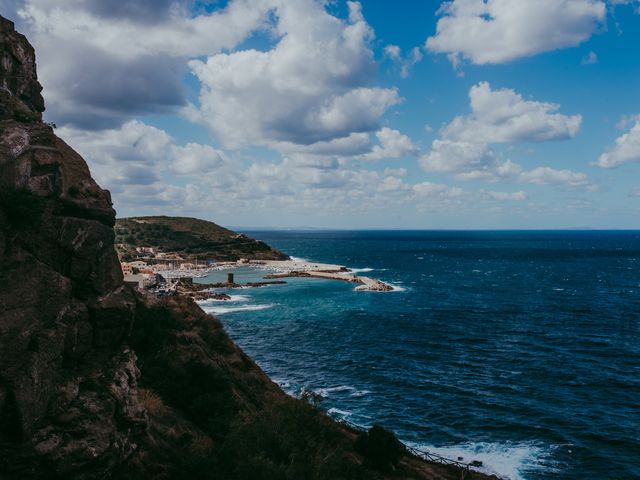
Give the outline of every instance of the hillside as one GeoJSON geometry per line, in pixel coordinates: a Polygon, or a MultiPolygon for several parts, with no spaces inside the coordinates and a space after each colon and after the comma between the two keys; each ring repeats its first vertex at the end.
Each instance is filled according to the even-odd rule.
{"type": "Polygon", "coordinates": [[[130,260],[137,256],[136,247],[149,247],[164,253],[175,253],[185,256],[197,256],[201,259],[209,259],[219,261],[234,261],[243,258],[251,259],[280,260],[287,259],[288,256],[274,249],[261,241],[252,239],[243,234],[237,233],[211,222],[194,218],[180,217],[158,216],[154,217],[137,217],[118,219],[116,223],[116,246],[121,257],[125,260],[130,260]]]}

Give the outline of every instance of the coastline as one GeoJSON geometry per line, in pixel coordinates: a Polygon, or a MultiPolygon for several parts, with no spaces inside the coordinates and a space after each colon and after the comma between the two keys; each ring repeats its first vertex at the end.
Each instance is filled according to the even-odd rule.
{"type": "MultiPolygon", "coordinates": [[[[353,274],[353,270],[343,265],[318,263],[299,259],[291,259],[289,260],[242,260],[235,262],[227,262],[221,263],[207,269],[206,272],[231,270],[242,267],[248,267],[266,270],[273,272],[264,276],[265,280],[299,277],[319,278],[347,282],[357,284],[355,291],[386,292],[391,292],[396,290],[393,286],[378,279],[353,274]]],[[[206,275],[199,274],[193,278],[201,278],[206,275]]],[[[171,275],[176,276],[173,271],[171,275]]]]}

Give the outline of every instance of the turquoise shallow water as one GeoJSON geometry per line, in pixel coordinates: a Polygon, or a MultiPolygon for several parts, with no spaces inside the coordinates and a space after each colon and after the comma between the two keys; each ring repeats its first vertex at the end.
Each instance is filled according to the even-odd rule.
{"type": "MultiPolygon", "coordinates": [[[[640,479],[640,232],[246,232],[294,256],[316,261],[372,270],[365,274],[401,286],[401,291],[389,293],[355,292],[351,284],[319,279],[288,279],[288,284],[255,289],[232,290],[232,302],[205,302],[202,307],[219,315],[231,336],[269,375],[293,395],[309,389],[323,396],[322,406],[331,414],[364,426],[377,422],[393,430],[402,440],[448,456],[482,460],[489,470],[512,479],[640,479]]],[[[245,269],[235,271],[238,282],[260,279],[263,272],[245,269]]],[[[207,281],[221,279],[225,273],[217,272],[207,281]]]]}

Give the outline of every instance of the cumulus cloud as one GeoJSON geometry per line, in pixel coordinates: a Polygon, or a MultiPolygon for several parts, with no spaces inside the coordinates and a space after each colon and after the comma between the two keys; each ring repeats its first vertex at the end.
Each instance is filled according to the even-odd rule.
{"type": "Polygon", "coordinates": [[[59,39],[79,44],[92,46],[102,51],[111,52],[120,58],[133,59],[148,55],[168,55],[174,57],[190,57],[210,54],[237,46],[253,31],[261,27],[265,22],[267,12],[273,8],[274,0],[233,0],[224,8],[219,8],[211,12],[192,16],[193,1],[160,1],[126,2],[94,0],[27,0],[20,13],[22,18],[31,25],[34,33],[46,33],[48,39],[59,39]]]}
{"type": "Polygon", "coordinates": [[[569,116],[558,113],[559,105],[523,99],[521,95],[510,89],[492,90],[488,83],[483,82],[472,87],[469,93],[471,114],[457,117],[440,131],[441,138],[433,140],[430,151],[419,157],[419,163],[426,172],[451,173],[457,180],[498,182],[502,180],[521,183],[540,184],[562,184],[572,186],[589,186],[586,175],[581,173],[544,167],[527,170],[494,150],[490,145],[500,143],[537,142],[566,139],[575,136],[579,129],[581,121],[581,115],[569,116]]]}
{"type": "Polygon", "coordinates": [[[247,50],[210,56],[206,61],[194,60],[188,63],[202,85],[199,107],[190,108],[190,118],[204,122],[226,146],[235,147],[252,144],[273,146],[280,142],[305,145],[326,142],[377,129],[380,116],[390,107],[401,102],[396,89],[368,87],[376,65],[369,45],[373,32],[362,16],[359,4],[349,1],[349,20],[341,20],[329,14],[321,3],[310,0],[293,0],[276,5],[276,23],[274,27],[279,39],[274,47],[268,51],[247,50]]]}
{"type": "Polygon", "coordinates": [[[178,175],[201,175],[212,171],[223,164],[227,161],[225,153],[219,150],[214,149],[213,146],[194,143],[189,143],[184,146],[172,146],[171,154],[173,158],[171,166],[171,170],[178,175]]]}
{"type": "Polygon", "coordinates": [[[191,119],[202,121],[227,145],[270,144],[281,142],[308,144],[348,136],[354,132],[372,132],[379,128],[380,115],[401,100],[396,90],[371,86],[377,68],[370,45],[374,32],[364,19],[359,2],[348,2],[348,19],[341,19],[330,14],[324,2],[315,0],[232,0],[211,10],[192,0],[170,0],[127,2],[108,0],[25,0],[18,13],[21,25],[38,50],[40,76],[48,106],[47,119],[84,128],[115,128],[134,115],[171,112],[185,105],[184,77],[190,70],[202,84],[200,104],[187,110],[191,119]],[[274,43],[263,51],[251,49],[233,50],[254,34],[264,34],[263,40],[274,43]]]}
{"type": "Polygon", "coordinates": [[[117,183],[151,183],[159,179],[159,164],[163,163],[168,157],[168,151],[172,143],[171,137],[164,131],[133,119],[125,124],[121,128],[104,130],[99,132],[94,132],[65,127],[58,129],[58,135],[65,139],[85,157],[90,164],[98,182],[110,187],[117,183]],[[139,173],[135,176],[130,178],[126,173],[133,169],[139,173]]]}
{"type": "Polygon", "coordinates": [[[618,137],[612,147],[601,155],[595,164],[602,168],[615,168],[626,163],[635,162],[640,162],[640,120],[636,119],[635,123],[628,132],[618,137]]]}
{"type": "Polygon", "coordinates": [[[384,54],[398,66],[400,75],[403,78],[408,78],[411,68],[422,60],[424,55],[423,54],[421,48],[417,47],[412,48],[406,56],[403,56],[399,46],[390,44],[384,48],[384,54]]]}
{"type": "Polygon", "coordinates": [[[110,0],[25,0],[13,15],[36,48],[38,56],[39,75],[47,102],[47,118],[59,124],[69,123],[78,127],[99,129],[117,127],[133,115],[172,111],[186,104],[182,79],[188,73],[187,60],[193,56],[208,55],[236,46],[255,30],[262,28],[273,2],[265,0],[233,0],[224,8],[219,8],[210,13],[193,14],[195,3],[191,0],[169,0],[125,2],[110,0]]]}
{"type": "Polygon", "coordinates": [[[526,170],[519,164],[505,158],[486,144],[480,143],[458,142],[447,140],[433,140],[431,151],[420,157],[419,162],[423,169],[428,172],[440,172],[452,174],[457,180],[468,181],[485,181],[490,182],[507,181],[519,183],[540,184],[551,184],[586,187],[590,185],[586,174],[564,169],[560,170],[547,167],[537,167],[531,170],[526,170]]]}
{"type": "Polygon", "coordinates": [[[482,193],[484,193],[486,197],[493,200],[504,201],[523,201],[528,199],[528,194],[523,191],[510,192],[496,191],[486,191],[482,193]]]}
{"type": "Polygon", "coordinates": [[[497,159],[496,155],[485,143],[458,142],[456,141],[438,139],[433,141],[431,151],[427,153],[420,158],[420,163],[424,170],[430,172],[459,172],[475,168],[481,166],[495,163],[497,159]]]}
{"type": "Polygon", "coordinates": [[[434,197],[442,199],[448,199],[461,197],[465,193],[464,190],[458,187],[453,187],[443,184],[439,184],[428,182],[423,182],[417,184],[412,187],[414,192],[418,195],[424,197],[434,197]]]}
{"type": "Polygon", "coordinates": [[[59,41],[51,43],[44,43],[38,50],[38,55],[43,58],[57,58],[59,48],[65,48],[66,61],[39,61],[39,75],[46,88],[47,117],[59,124],[69,124],[86,129],[114,128],[133,115],[169,112],[185,104],[182,77],[186,72],[186,66],[178,60],[165,56],[144,57],[133,60],[121,59],[93,47],[59,41]]]}
{"type": "Polygon", "coordinates": [[[224,154],[207,145],[190,143],[183,146],[177,145],[172,137],[163,130],[132,119],[118,128],[95,131],[83,130],[68,126],[57,129],[57,134],[64,139],[86,159],[97,182],[112,192],[117,207],[129,207],[179,205],[202,197],[202,193],[193,183],[180,187],[166,183],[162,174],[170,170],[177,174],[188,175],[204,175],[218,170],[221,164],[225,162],[224,154]]]}
{"type": "Polygon", "coordinates": [[[587,174],[575,172],[566,169],[560,170],[554,169],[547,167],[538,167],[529,171],[521,172],[518,178],[521,182],[541,185],[550,184],[563,184],[571,186],[581,186],[588,184],[587,174]]]}
{"type": "MultiPolygon", "coordinates": [[[[69,127],[58,128],[58,133],[85,156],[96,179],[113,193],[119,214],[192,212],[208,216],[231,210],[253,212],[259,209],[282,210],[289,212],[307,212],[321,205],[324,213],[372,213],[382,208],[409,207],[423,211],[471,206],[486,201],[515,201],[522,193],[478,192],[468,191],[456,186],[430,182],[412,183],[405,168],[366,169],[346,161],[338,161],[332,156],[306,154],[318,160],[306,162],[286,156],[277,161],[246,157],[240,159],[207,145],[193,143],[179,144],[165,131],[139,121],[129,121],[119,128],[99,131],[85,131],[69,127]]],[[[401,146],[394,151],[401,152],[408,146],[398,131],[381,129],[378,133],[379,140],[390,152],[398,141],[401,146]]],[[[343,151],[343,146],[325,144],[312,147],[321,152],[343,151]]],[[[355,144],[362,140],[351,139],[355,144]]]]}
{"type": "Polygon", "coordinates": [[[586,40],[593,34],[605,18],[606,8],[605,2],[600,0],[454,0],[443,4],[439,11],[441,17],[438,21],[435,35],[427,39],[426,48],[431,52],[448,54],[455,66],[464,58],[476,64],[498,64],[545,52],[577,45],[586,40]]]}
{"type": "Polygon", "coordinates": [[[469,95],[472,114],[457,117],[443,129],[442,134],[446,138],[458,141],[492,143],[535,142],[573,138],[579,130],[582,119],[580,115],[569,116],[557,113],[560,106],[556,104],[528,100],[524,100],[521,95],[511,89],[492,90],[489,83],[482,82],[470,88],[469,95]]]}
{"type": "Polygon", "coordinates": [[[370,152],[361,157],[366,160],[376,160],[397,158],[401,158],[410,155],[416,155],[419,151],[410,138],[399,131],[386,127],[384,127],[375,134],[380,144],[374,146],[370,152]]]}

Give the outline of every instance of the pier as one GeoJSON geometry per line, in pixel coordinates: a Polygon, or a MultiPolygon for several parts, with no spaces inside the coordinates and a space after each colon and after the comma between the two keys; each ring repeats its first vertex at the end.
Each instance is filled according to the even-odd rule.
{"type": "Polygon", "coordinates": [[[273,273],[265,276],[266,279],[272,279],[294,277],[308,277],[319,278],[343,281],[358,284],[355,290],[360,291],[369,291],[386,292],[393,291],[393,287],[377,279],[349,274],[349,269],[343,266],[320,264],[312,264],[300,262],[285,262],[267,262],[270,264],[282,263],[289,267],[293,266],[293,269],[280,273],[273,273]],[[298,269],[299,265],[304,268],[298,269]]]}

